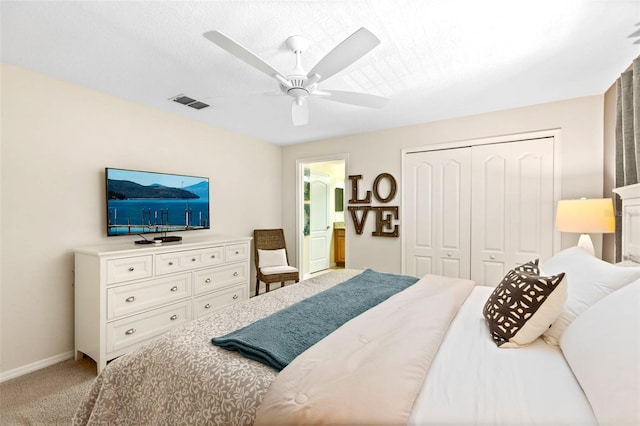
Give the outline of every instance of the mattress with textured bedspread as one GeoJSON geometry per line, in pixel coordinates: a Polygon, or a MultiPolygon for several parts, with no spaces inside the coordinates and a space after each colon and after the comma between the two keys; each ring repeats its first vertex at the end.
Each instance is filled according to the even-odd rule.
{"type": "Polygon", "coordinates": [[[265,393],[278,373],[272,368],[211,344],[211,337],[224,335],[357,275],[361,270],[337,270],[245,301],[171,331],[141,348],[110,363],[98,378],[74,416],[73,424],[252,424],[265,393]]]}

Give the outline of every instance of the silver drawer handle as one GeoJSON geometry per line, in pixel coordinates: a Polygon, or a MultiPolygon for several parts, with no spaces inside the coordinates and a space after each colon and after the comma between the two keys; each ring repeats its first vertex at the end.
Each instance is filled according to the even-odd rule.
{"type": "Polygon", "coordinates": [[[204,307],[205,309],[209,309],[211,306],[211,304],[207,303],[204,307]]]}
{"type": "Polygon", "coordinates": [[[238,295],[236,294],[234,294],[233,298],[234,300],[238,298],[238,295]]]}
{"type": "Polygon", "coordinates": [[[136,300],[135,296],[131,296],[127,298],[126,297],[125,302],[126,302],[130,303],[135,301],[136,300]]]}
{"type": "Polygon", "coordinates": [[[239,253],[239,251],[236,251],[235,254],[238,255],[239,253]]]}
{"type": "Polygon", "coordinates": [[[490,255],[490,259],[493,260],[495,259],[495,255],[490,255]]]}
{"type": "Polygon", "coordinates": [[[233,273],[233,275],[234,277],[239,275],[237,271],[233,273]]]}
{"type": "Polygon", "coordinates": [[[126,336],[127,335],[130,335],[136,332],[136,329],[134,328],[132,328],[125,331],[126,336]]]}
{"type": "Polygon", "coordinates": [[[211,282],[211,280],[212,279],[208,278],[205,280],[205,284],[206,282],[207,284],[211,282]]]}
{"type": "Polygon", "coordinates": [[[173,321],[174,320],[178,319],[178,315],[175,314],[171,316],[170,319],[171,320],[173,321]]]}
{"type": "Polygon", "coordinates": [[[177,286],[173,286],[170,290],[172,292],[174,292],[178,290],[178,287],[177,286]]]}
{"type": "Polygon", "coordinates": [[[129,272],[132,272],[136,269],[134,267],[129,267],[129,272]]]}
{"type": "Polygon", "coordinates": [[[169,261],[171,262],[168,262],[168,264],[169,266],[173,266],[173,262],[169,261]]]}
{"type": "Polygon", "coordinates": [[[191,259],[193,263],[194,262],[196,261],[196,258],[193,258],[191,259]]]}
{"type": "Polygon", "coordinates": [[[216,256],[215,255],[211,255],[211,258],[215,259],[216,256]]]}

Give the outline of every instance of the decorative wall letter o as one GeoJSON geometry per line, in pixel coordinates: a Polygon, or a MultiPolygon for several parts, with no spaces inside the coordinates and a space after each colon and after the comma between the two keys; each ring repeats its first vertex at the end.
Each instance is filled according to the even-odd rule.
{"type": "Polygon", "coordinates": [[[397,185],[396,181],[392,175],[388,173],[380,173],[375,179],[373,185],[374,196],[379,202],[386,203],[390,201],[395,197],[397,189],[397,185]],[[390,184],[390,190],[388,196],[385,198],[381,197],[379,193],[378,188],[380,181],[385,178],[388,179],[390,184]]]}

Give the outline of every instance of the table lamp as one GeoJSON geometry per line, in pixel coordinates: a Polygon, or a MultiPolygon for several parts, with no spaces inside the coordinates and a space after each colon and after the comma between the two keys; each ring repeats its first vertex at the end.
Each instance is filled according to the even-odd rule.
{"type": "Polygon", "coordinates": [[[613,233],[615,230],[615,220],[612,199],[608,198],[604,199],[590,199],[583,198],[571,200],[559,200],[556,215],[556,226],[559,231],[564,232],[581,234],[577,245],[584,248],[595,256],[595,250],[591,239],[588,233],[613,233]]]}

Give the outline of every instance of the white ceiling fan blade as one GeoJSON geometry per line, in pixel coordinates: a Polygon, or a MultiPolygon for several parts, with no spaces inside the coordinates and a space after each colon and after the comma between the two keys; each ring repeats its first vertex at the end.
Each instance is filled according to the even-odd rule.
{"type": "Polygon", "coordinates": [[[271,65],[261,58],[240,44],[219,31],[210,31],[203,34],[203,36],[209,40],[241,60],[272,77],[279,76],[284,79],[283,75],[271,65]]]}
{"type": "Polygon", "coordinates": [[[311,69],[306,76],[310,77],[317,73],[320,77],[319,81],[327,79],[353,63],[370,51],[380,43],[380,40],[366,28],[362,27],[334,48],[311,69]]]}
{"type": "Polygon", "coordinates": [[[299,126],[308,124],[309,118],[309,111],[308,104],[306,101],[306,99],[301,97],[293,100],[292,103],[292,121],[294,126],[299,126]]]}
{"type": "Polygon", "coordinates": [[[345,91],[331,90],[321,90],[323,91],[314,92],[313,95],[318,95],[322,99],[348,104],[365,107],[374,108],[383,108],[390,99],[384,97],[363,93],[345,91]]]}

